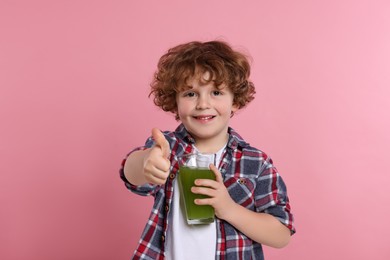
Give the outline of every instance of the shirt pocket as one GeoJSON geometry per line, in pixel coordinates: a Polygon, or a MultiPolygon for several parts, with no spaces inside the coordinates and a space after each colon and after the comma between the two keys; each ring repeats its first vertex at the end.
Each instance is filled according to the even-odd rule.
{"type": "Polygon", "coordinates": [[[230,177],[224,181],[224,183],[232,199],[237,203],[249,209],[254,210],[254,190],[255,192],[256,183],[254,179],[242,177],[230,177]]]}

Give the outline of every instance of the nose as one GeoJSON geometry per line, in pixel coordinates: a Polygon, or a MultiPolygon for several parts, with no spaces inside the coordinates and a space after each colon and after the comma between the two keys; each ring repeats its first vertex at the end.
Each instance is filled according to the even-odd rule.
{"type": "Polygon", "coordinates": [[[198,99],[197,100],[196,109],[201,110],[207,109],[210,108],[210,101],[208,96],[206,95],[199,95],[198,99]]]}

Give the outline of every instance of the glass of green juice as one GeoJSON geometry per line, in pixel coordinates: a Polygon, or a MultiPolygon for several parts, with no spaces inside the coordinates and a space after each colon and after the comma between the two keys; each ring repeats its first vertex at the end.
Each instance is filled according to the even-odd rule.
{"type": "Polygon", "coordinates": [[[215,180],[215,174],[210,170],[209,165],[211,164],[215,164],[215,154],[205,154],[195,153],[193,154],[188,154],[181,157],[179,161],[180,165],[178,178],[180,190],[180,198],[182,201],[183,208],[185,215],[188,224],[208,224],[214,222],[215,217],[214,208],[209,205],[196,205],[194,202],[195,199],[207,198],[207,195],[195,194],[191,192],[191,187],[196,186],[193,182],[197,179],[210,179],[215,180]]]}

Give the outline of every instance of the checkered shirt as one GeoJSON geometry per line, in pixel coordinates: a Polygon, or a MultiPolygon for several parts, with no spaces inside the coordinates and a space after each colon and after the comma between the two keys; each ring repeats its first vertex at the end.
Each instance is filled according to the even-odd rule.
{"type": "MultiPolygon", "coordinates": [[[[274,166],[272,160],[263,152],[249,145],[233,129],[229,128],[229,139],[219,169],[223,177],[225,185],[230,195],[235,202],[253,211],[271,214],[291,230],[291,234],[296,233],[293,224],[293,216],[291,212],[285,183],[274,166]]],[[[128,189],[137,194],[145,196],[154,196],[155,200],[148,220],[132,259],[142,259],[149,260],[164,259],[166,235],[170,219],[169,215],[173,199],[174,188],[173,181],[176,177],[178,172],[178,160],[183,154],[193,152],[194,140],[182,124],[173,132],[164,132],[165,138],[169,141],[171,152],[170,159],[171,165],[170,174],[165,185],[157,185],[147,184],[140,186],[136,186],[128,182],[124,174],[124,166],[126,159],[122,160],[122,166],[120,170],[120,176],[128,189]]],[[[217,242],[215,259],[264,259],[262,245],[252,240],[225,221],[217,218],[216,223],[217,242]]],[[[128,154],[154,146],[154,141],[150,136],[144,146],[135,149],[128,154]]]]}

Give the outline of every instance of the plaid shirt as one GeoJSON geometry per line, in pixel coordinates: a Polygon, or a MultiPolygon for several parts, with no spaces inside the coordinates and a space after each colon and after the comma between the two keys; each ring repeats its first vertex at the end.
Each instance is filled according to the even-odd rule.
{"type": "MultiPolygon", "coordinates": [[[[226,150],[222,156],[222,160],[219,169],[224,179],[224,183],[230,195],[235,202],[253,211],[271,214],[289,228],[292,234],[296,232],[293,223],[293,217],[290,211],[290,207],[285,184],[268,156],[258,149],[252,147],[241,138],[233,129],[229,128],[229,138],[226,150]]],[[[174,190],[173,181],[176,177],[178,172],[178,158],[185,153],[191,153],[194,148],[194,140],[188,133],[182,124],[173,132],[164,132],[165,137],[169,142],[171,150],[170,160],[171,164],[170,174],[165,185],[157,185],[147,184],[140,186],[135,186],[128,182],[124,175],[123,167],[126,159],[123,160],[120,175],[127,188],[139,195],[151,195],[155,197],[154,205],[138,246],[133,255],[133,259],[145,259],[152,260],[164,258],[166,234],[169,223],[169,217],[174,190]]],[[[215,259],[264,259],[262,246],[246,236],[227,222],[216,218],[217,236],[216,254],[215,259]]],[[[144,146],[136,148],[132,151],[147,149],[154,145],[153,139],[149,138],[144,146]]]]}

